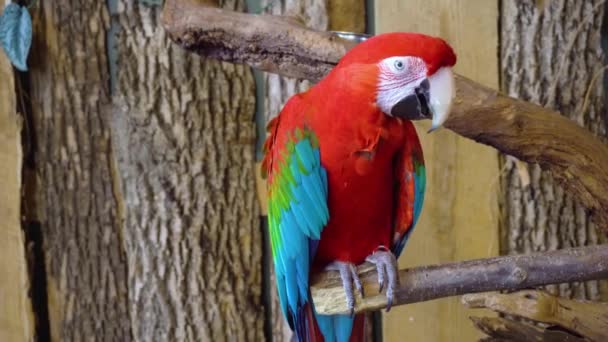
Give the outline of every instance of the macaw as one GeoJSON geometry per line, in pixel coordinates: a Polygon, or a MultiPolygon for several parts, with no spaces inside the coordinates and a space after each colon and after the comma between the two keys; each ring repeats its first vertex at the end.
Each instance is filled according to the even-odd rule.
{"type": "Polygon", "coordinates": [[[448,117],[454,94],[454,78],[451,69],[456,62],[456,56],[452,48],[442,39],[421,34],[400,32],[377,35],[359,44],[347,52],[327,76],[307,91],[290,97],[278,117],[269,122],[263,166],[268,186],[268,225],[276,277],[276,285],[282,311],[299,341],[363,341],[363,317],[353,314],[355,301],[353,287],[363,295],[361,283],[357,275],[356,266],[366,261],[373,263],[377,268],[379,288],[385,288],[389,311],[398,285],[397,258],[402,251],[420,215],[425,191],[425,169],[422,149],[412,120],[432,119],[432,130],[441,126],[448,117]],[[317,315],[309,291],[309,274],[330,268],[339,271],[351,315],[317,315]]]}

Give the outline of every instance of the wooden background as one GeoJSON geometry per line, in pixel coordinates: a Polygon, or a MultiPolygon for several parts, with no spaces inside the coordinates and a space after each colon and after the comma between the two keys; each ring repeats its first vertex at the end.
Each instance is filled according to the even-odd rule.
{"type": "Polygon", "coordinates": [[[0,52],[0,304],[0,341],[32,341],[34,334],[34,319],[30,301],[28,297],[29,282],[26,258],[26,247],[24,233],[21,228],[21,207],[20,203],[22,178],[21,171],[23,156],[21,142],[22,118],[16,113],[16,100],[14,79],[11,66],[4,54],[0,52]]]}
{"type": "MultiPolygon", "coordinates": [[[[267,339],[286,341],[290,334],[271,299],[274,292],[255,185],[256,136],[254,113],[260,108],[264,117],[274,116],[288,96],[307,87],[308,83],[266,74],[257,90],[252,69],[205,59],[184,52],[169,41],[158,21],[160,9],[144,6],[138,1],[90,1],[57,0],[52,6],[42,1],[31,9],[34,22],[34,38],[29,73],[15,73],[0,52],[0,308],[0,341],[66,340],[257,341],[267,339]]],[[[291,15],[313,28],[362,32],[417,31],[444,37],[460,57],[455,71],[486,85],[559,110],[600,136],[606,136],[605,88],[601,81],[592,86],[587,109],[581,106],[592,78],[600,75],[606,59],[602,46],[605,6],[602,0],[569,1],[403,0],[259,0],[256,4],[267,13],[291,15]]],[[[445,130],[427,135],[428,123],[417,124],[425,152],[429,179],[423,215],[399,263],[403,267],[603,242],[581,208],[535,166],[524,164],[445,130]]],[[[457,297],[394,308],[390,314],[382,313],[379,328],[384,341],[476,341],[479,337],[457,297]]],[[[570,297],[608,300],[604,282],[550,286],[551,291],[570,297]]],[[[245,0],[207,1],[228,9],[245,11],[245,0]]]]}
{"type": "MultiPolygon", "coordinates": [[[[431,126],[426,122],[416,124],[422,143],[428,172],[427,192],[421,218],[400,259],[400,268],[494,256],[498,254],[498,207],[499,173],[498,154],[495,150],[459,136],[445,129],[429,134],[425,133],[431,126]]],[[[498,87],[498,35],[497,28],[498,10],[496,1],[476,0],[384,0],[375,2],[376,33],[395,31],[414,31],[442,37],[453,46],[458,57],[455,71],[478,82],[494,88],[498,87]]],[[[398,341],[404,339],[415,341],[473,341],[482,336],[473,326],[468,318],[471,312],[465,309],[457,297],[398,307],[383,316],[385,341],[398,341]]]]}

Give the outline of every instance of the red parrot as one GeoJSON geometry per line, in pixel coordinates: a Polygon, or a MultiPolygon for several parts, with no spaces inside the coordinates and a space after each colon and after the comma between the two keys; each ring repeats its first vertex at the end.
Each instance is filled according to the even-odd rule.
{"type": "Polygon", "coordinates": [[[379,286],[386,289],[389,310],[398,284],[397,260],[421,212],[425,188],[425,170],[422,150],[412,120],[432,119],[432,130],[439,128],[448,117],[454,93],[454,80],[451,68],[456,63],[456,57],[451,47],[442,39],[414,33],[387,33],[370,38],[351,49],[325,78],[307,91],[290,98],[279,115],[269,123],[263,167],[268,179],[269,229],[278,292],[283,313],[300,341],[363,341],[363,318],[354,315],[354,290],[363,291],[355,266],[369,260],[377,266],[379,286]],[[325,269],[339,270],[351,315],[319,315],[315,312],[309,289],[309,274],[325,269]]]}

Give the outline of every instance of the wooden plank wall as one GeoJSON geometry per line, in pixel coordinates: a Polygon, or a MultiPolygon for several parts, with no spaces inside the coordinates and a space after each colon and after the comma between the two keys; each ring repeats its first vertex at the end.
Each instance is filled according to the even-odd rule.
{"type": "Polygon", "coordinates": [[[20,217],[21,175],[22,156],[21,139],[21,120],[16,111],[16,103],[13,70],[3,51],[0,50],[0,304],[0,341],[34,341],[34,319],[30,301],[28,295],[29,285],[23,232],[21,228],[20,217]]]}
{"type": "MultiPolygon", "coordinates": [[[[446,129],[427,135],[429,123],[420,123],[417,127],[422,140],[428,172],[427,194],[421,219],[400,260],[400,268],[406,267],[493,256],[498,254],[498,211],[499,169],[498,156],[495,150],[458,136],[446,129]]],[[[482,0],[375,0],[376,33],[395,31],[414,31],[443,37],[454,47],[459,59],[455,70],[459,73],[493,88],[498,88],[498,62],[497,58],[498,38],[498,2],[482,0]]],[[[383,316],[384,341],[475,341],[482,335],[474,329],[468,318],[470,314],[460,303],[458,298],[449,298],[429,302],[398,307],[383,316]]]]}

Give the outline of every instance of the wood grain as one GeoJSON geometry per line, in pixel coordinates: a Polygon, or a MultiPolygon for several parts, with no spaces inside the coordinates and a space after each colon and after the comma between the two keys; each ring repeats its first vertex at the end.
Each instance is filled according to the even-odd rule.
{"type": "Polygon", "coordinates": [[[13,75],[13,68],[4,53],[0,51],[0,202],[0,304],[0,341],[34,341],[34,334],[35,322],[29,295],[30,283],[26,258],[26,246],[21,224],[21,194],[22,176],[21,172],[23,156],[21,142],[22,119],[16,113],[15,85],[13,75]]]}

